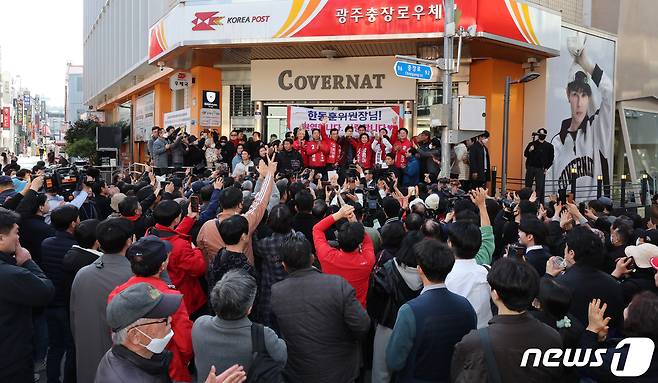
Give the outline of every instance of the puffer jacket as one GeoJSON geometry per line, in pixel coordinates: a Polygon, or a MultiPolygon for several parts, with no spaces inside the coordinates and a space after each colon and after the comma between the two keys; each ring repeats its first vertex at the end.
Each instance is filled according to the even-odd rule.
{"type": "Polygon", "coordinates": [[[206,275],[207,267],[202,251],[198,248],[192,248],[191,238],[188,234],[194,225],[195,220],[186,216],[181,222],[175,230],[156,223],[154,228],[149,230],[148,234],[154,235],[169,242],[172,246],[172,251],[170,255],[167,270],[172,282],[180,292],[184,295],[183,299],[187,309],[188,313],[192,314],[205,305],[207,298],[198,279],[206,275]]]}
{"type": "Polygon", "coordinates": [[[373,273],[371,283],[371,287],[368,292],[367,301],[367,305],[368,313],[374,321],[381,325],[393,329],[399,308],[408,301],[417,297],[421,290],[422,284],[416,270],[407,266],[399,265],[397,259],[393,258],[386,262],[383,266],[373,273]],[[400,269],[404,272],[405,276],[401,274],[400,269]],[[416,274],[414,279],[413,273],[416,274]]]}

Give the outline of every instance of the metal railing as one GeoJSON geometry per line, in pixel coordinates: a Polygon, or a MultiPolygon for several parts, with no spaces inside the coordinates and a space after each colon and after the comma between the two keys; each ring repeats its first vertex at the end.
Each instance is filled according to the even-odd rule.
{"type": "MultiPolygon", "coordinates": [[[[544,189],[551,194],[568,193],[573,194],[574,200],[581,201],[597,199],[603,196],[610,198],[616,207],[624,208],[648,206],[651,204],[651,196],[658,192],[658,188],[656,184],[656,180],[652,179],[645,175],[637,182],[633,182],[623,175],[617,182],[613,182],[609,184],[604,184],[602,178],[597,179],[597,185],[589,186],[578,186],[575,177],[570,180],[569,187],[560,189],[557,180],[546,180],[544,189]]],[[[503,177],[498,176],[496,169],[494,168],[491,173],[490,195],[496,196],[503,177]]],[[[507,177],[507,190],[512,191],[518,191],[525,187],[525,179],[520,179],[507,177]]],[[[539,196],[545,198],[548,196],[539,196]]]]}

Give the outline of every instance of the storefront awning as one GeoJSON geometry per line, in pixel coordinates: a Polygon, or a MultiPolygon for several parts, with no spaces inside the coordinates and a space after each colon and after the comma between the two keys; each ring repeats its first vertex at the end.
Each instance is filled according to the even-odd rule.
{"type": "MultiPolygon", "coordinates": [[[[297,43],[330,43],[369,42],[443,38],[444,28],[444,9],[440,0],[271,0],[247,2],[228,1],[192,2],[179,4],[149,29],[149,63],[166,60],[171,53],[182,47],[234,48],[297,43]]],[[[512,46],[547,57],[559,55],[560,44],[561,16],[548,10],[515,0],[456,0],[456,30],[462,28],[477,40],[490,42],[504,46],[512,46]]]]}

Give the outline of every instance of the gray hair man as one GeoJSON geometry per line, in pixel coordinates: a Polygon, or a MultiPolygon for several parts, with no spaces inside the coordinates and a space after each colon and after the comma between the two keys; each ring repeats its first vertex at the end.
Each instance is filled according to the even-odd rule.
{"type": "Polygon", "coordinates": [[[195,357],[195,364],[201,377],[215,365],[220,372],[236,363],[248,371],[252,364],[253,352],[262,350],[254,349],[254,339],[262,340],[265,350],[275,362],[279,362],[282,370],[287,360],[287,348],[285,342],[277,336],[275,332],[269,328],[258,324],[252,323],[247,317],[251,311],[257,291],[257,285],[255,280],[247,271],[240,269],[234,269],[229,271],[219,280],[211,291],[210,298],[211,304],[216,316],[212,317],[207,315],[196,319],[192,329],[192,340],[195,357]]]}
{"type": "Polygon", "coordinates": [[[164,349],[173,336],[173,332],[170,324],[171,315],[175,313],[181,303],[182,295],[176,294],[163,294],[152,286],[146,283],[139,283],[129,287],[117,295],[107,306],[107,321],[113,333],[112,337],[114,345],[102,358],[97,370],[95,382],[99,383],[108,382],[133,381],[146,382],[169,382],[168,369],[172,353],[164,349]]]}

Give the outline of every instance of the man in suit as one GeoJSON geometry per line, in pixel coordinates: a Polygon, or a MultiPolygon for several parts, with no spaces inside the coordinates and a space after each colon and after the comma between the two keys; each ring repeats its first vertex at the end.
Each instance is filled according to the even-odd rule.
{"type": "Polygon", "coordinates": [[[288,358],[284,373],[285,380],[291,382],[353,382],[359,374],[361,352],[360,347],[360,340],[366,336],[370,327],[370,320],[366,311],[357,300],[354,288],[344,278],[334,275],[324,274],[312,267],[313,257],[310,244],[306,239],[293,236],[282,245],[280,252],[284,267],[289,274],[286,279],[273,285],[272,290],[272,323],[287,344],[288,358]]]}
{"type": "Polygon", "coordinates": [[[623,316],[624,304],[622,287],[612,276],[603,272],[599,268],[604,260],[605,254],[602,240],[587,226],[577,226],[569,232],[564,252],[564,257],[567,263],[567,268],[564,273],[553,264],[552,260],[546,263],[546,273],[556,278],[557,282],[571,289],[573,294],[569,312],[578,319],[586,326],[588,322],[588,313],[589,303],[594,299],[598,299],[607,304],[606,316],[612,318],[609,323],[610,333],[609,337],[619,336],[623,325],[623,316]]]}
{"type": "Polygon", "coordinates": [[[530,382],[558,382],[563,373],[560,367],[533,367],[533,357],[524,368],[520,366],[526,349],[535,348],[541,350],[543,355],[548,349],[563,348],[560,334],[552,328],[536,319],[527,312],[539,289],[539,277],[533,267],[524,262],[510,258],[502,258],[494,264],[487,278],[492,290],[491,297],[498,310],[498,315],[494,316],[487,328],[469,332],[455,347],[450,373],[452,382],[515,382],[519,381],[530,382]],[[487,346],[482,346],[488,338],[487,346]]]}
{"type": "Polygon", "coordinates": [[[479,136],[473,145],[469,148],[469,160],[471,185],[473,188],[484,187],[490,178],[490,160],[487,145],[490,135],[488,131],[486,131],[481,135],[479,136]]]}
{"type": "Polygon", "coordinates": [[[544,246],[548,232],[546,225],[533,216],[527,217],[524,216],[521,220],[518,230],[519,242],[526,247],[525,256],[526,261],[536,269],[539,275],[544,275],[546,271],[546,263],[551,256],[550,251],[544,246]]]}
{"type": "Polygon", "coordinates": [[[451,292],[446,287],[444,281],[454,265],[455,259],[452,250],[444,244],[434,239],[426,239],[414,247],[418,263],[418,271],[424,287],[419,296],[401,306],[386,351],[387,364],[390,369],[397,372],[397,380],[403,382],[447,382],[450,378],[450,363],[455,345],[470,331],[476,328],[477,322],[476,313],[467,299],[451,292]]]}

